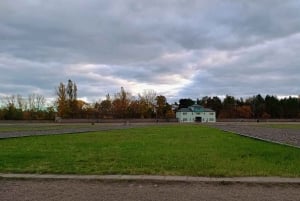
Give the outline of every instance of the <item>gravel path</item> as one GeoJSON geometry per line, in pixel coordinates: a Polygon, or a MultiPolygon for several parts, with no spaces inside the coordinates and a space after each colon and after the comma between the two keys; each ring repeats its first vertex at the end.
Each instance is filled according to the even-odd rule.
{"type": "Polygon", "coordinates": [[[0,201],[7,201],[80,201],[84,200],[95,201],[116,201],[120,200],[137,201],[152,201],[156,200],[165,201],[197,201],[201,200],[210,201],[260,201],[300,201],[300,185],[283,185],[267,184],[263,185],[238,183],[234,184],[219,184],[197,183],[178,182],[172,183],[150,182],[106,182],[86,180],[8,180],[2,179],[0,182],[0,201]]]}
{"type": "Polygon", "coordinates": [[[300,130],[296,129],[280,128],[272,128],[264,126],[252,124],[248,125],[247,124],[231,123],[218,123],[216,124],[211,124],[213,128],[214,127],[218,128],[222,130],[231,132],[247,136],[261,139],[278,143],[290,145],[300,148],[300,130]]]}
{"type": "Polygon", "coordinates": [[[51,129],[46,130],[42,128],[40,129],[42,130],[34,129],[36,130],[14,131],[0,132],[0,139],[3,138],[11,138],[29,136],[33,136],[48,135],[67,134],[71,134],[87,132],[100,131],[108,130],[119,129],[130,128],[134,126],[126,125],[105,125],[103,126],[97,126],[83,127],[71,128],[51,129]]]}

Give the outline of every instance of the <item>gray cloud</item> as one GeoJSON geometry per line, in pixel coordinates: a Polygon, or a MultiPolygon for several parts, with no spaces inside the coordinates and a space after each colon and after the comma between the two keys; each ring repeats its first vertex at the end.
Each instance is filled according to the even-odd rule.
{"type": "Polygon", "coordinates": [[[62,81],[73,79],[78,85],[80,96],[92,100],[102,97],[107,93],[114,93],[122,86],[136,94],[144,88],[150,88],[165,94],[173,100],[186,96],[193,97],[230,94],[238,96],[251,95],[258,93],[267,93],[287,95],[300,93],[296,86],[299,82],[298,57],[299,52],[300,16],[299,12],[300,4],[297,0],[280,1],[280,0],[241,1],[201,0],[197,1],[169,0],[138,1],[134,0],[101,1],[93,0],[80,1],[76,0],[52,1],[32,0],[1,0],[0,5],[0,81],[0,94],[25,93],[39,92],[49,97],[54,97],[54,88],[62,81]]]}
{"type": "Polygon", "coordinates": [[[223,52],[225,51],[216,52],[212,53],[212,58],[199,64],[202,69],[194,78],[192,84],[183,89],[181,93],[192,97],[210,94],[212,95],[229,94],[239,96],[250,96],[256,93],[282,95],[295,95],[299,94],[299,88],[300,80],[298,79],[300,75],[299,66],[300,59],[297,55],[300,50],[300,33],[287,38],[275,40],[267,43],[257,45],[250,48],[223,52]],[[196,89],[191,92],[186,93],[190,87],[196,89]]]}

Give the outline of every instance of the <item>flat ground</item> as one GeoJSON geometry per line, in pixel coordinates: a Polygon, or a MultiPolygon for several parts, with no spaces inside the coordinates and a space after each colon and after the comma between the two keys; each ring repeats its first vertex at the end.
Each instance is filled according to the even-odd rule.
{"type": "Polygon", "coordinates": [[[300,148],[300,123],[286,122],[288,123],[250,123],[236,122],[234,123],[221,123],[211,124],[212,127],[218,128],[222,130],[227,131],[234,133],[240,134],[246,136],[257,138],[274,142],[278,143],[291,145],[300,148]]]}
{"type": "MultiPolygon", "coordinates": [[[[97,131],[102,131],[120,129],[146,126],[153,125],[173,125],[177,123],[135,123],[133,124],[125,122],[123,123],[97,123],[92,125],[87,123],[77,124],[56,124],[52,123],[34,124],[0,124],[0,139],[2,138],[21,137],[26,136],[43,135],[60,134],[79,133],[97,131]]],[[[208,124],[211,126],[223,130],[251,137],[254,137],[267,140],[284,144],[288,144],[293,146],[300,147],[300,122],[278,122],[274,123],[266,122],[257,123],[245,122],[230,122],[228,123],[222,123],[208,124]]]]}
{"type": "MultiPolygon", "coordinates": [[[[174,182],[124,182],[106,182],[87,180],[34,180],[0,179],[0,201],[36,201],[40,200],[49,201],[58,200],[62,201],[101,200],[121,200],[140,201],[163,200],[167,201],[172,200],[185,201],[183,200],[194,201],[192,200],[219,201],[227,200],[234,201],[236,200],[253,201],[257,200],[262,201],[279,201],[283,200],[288,201],[300,201],[300,188],[299,184],[250,184],[236,183],[232,184],[220,183],[196,183],[174,182]]],[[[0,137],[13,137],[33,135],[40,135],[57,134],[77,132],[83,132],[95,130],[107,130],[132,127],[136,125],[97,125],[93,127],[89,125],[84,126],[80,125],[79,128],[57,125],[53,126],[52,124],[47,128],[42,125],[25,125],[25,130],[23,125],[16,126],[14,125],[0,125],[0,137]]],[[[299,142],[299,124],[291,126],[284,124],[268,125],[270,124],[233,124],[215,124],[220,128],[226,130],[231,127],[236,129],[230,131],[238,132],[243,131],[243,134],[250,135],[253,130],[263,131],[259,137],[264,137],[263,132],[271,136],[275,133],[281,136],[280,142],[291,143],[287,140],[290,133],[295,133],[293,141],[299,142]]]]}
{"type": "Polygon", "coordinates": [[[210,201],[241,201],[249,201],[300,201],[300,186],[288,184],[284,185],[264,184],[219,184],[197,183],[191,183],[177,182],[173,183],[145,182],[110,182],[71,180],[2,180],[0,182],[0,201],[52,201],[56,200],[63,201],[80,201],[85,200],[94,201],[116,201],[120,200],[141,201],[150,201],[154,200],[167,201],[197,201],[201,200],[210,201]]]}
{"type": "Polygon", "coordinates": [[[0,124],[0,138],[10,138],[30,136],[52,135],[63,134],[71,134],[87,132],[100,131],[112,130],[129,128],[136,127],[144,126],[146,124],[128,124],[125,122],[123,123],[100,123],[102,124],[74,123],[63,124],[59,123],[39,123],[17,124],[0,124]]]}
{"type": "Polygon", "coordinates": [[[0,173],[16,173],[91,174],[105,175],[109,174],[150,175],[174,175],[207,176],[225,177],[240,176],[268,176],[299,177],[300,173],[300,149],[264,142],[243,137],[198,124],[178,124],[170,125],[146,126],[142,128],[131,128],[119,130],[100,131],[68,135],[51,135],[45,136],[4,139],[0,140],[0,173]]]}

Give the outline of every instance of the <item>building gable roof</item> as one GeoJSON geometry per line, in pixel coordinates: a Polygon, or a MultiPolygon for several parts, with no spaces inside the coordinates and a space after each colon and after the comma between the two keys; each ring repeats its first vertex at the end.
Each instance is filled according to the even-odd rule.
{"type": "Polygon", "coordinates": [[[177,111],[179,112],[191,112],[193,111],[188,108],[182,108],[177,111]]]}
{"type": "Polygon", "coordinates": [[[182,108],[177,111],[179,112],[216,112],[213,110],[208,108],[204,108],[203,106],[197,104],[193,104],[195,105],[190,106],[187,108],[182,108]]]}

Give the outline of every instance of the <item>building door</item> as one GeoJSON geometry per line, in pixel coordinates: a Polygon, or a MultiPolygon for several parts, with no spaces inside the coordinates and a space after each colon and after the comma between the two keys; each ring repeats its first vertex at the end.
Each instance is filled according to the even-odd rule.
{"type": "Polygon", "coordinates": [[[202,117],[196,117],[195,121],[198,122],[202,122],[202,117]]]}

